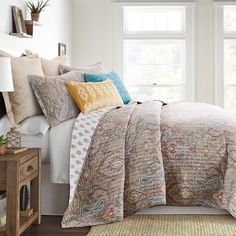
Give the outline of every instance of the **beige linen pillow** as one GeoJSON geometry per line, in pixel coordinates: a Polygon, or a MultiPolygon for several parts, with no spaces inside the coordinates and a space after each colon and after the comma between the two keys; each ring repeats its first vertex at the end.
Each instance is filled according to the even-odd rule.
{"type": "Polygon", "coordinates": [[[28,78],[28,74],[33,74],[43,76],[43,72],[40,60],[39,58],[35,58],[21,57],[19,58],[11,57],[12,75],[13,76],[14,92],[3,93],[6,109],[9,119],[12,125],[17,125],[26,118],[34,115],[43,114],[36,99],[31,88],[28,78]]]}
{"type": "Polygon", "coordinates": [[[43,59],[45,58],[41,58],[40,57],[43,70],[45,76],[55,76],[60,75],[59,69],[59,65],[61,64],[65,65],[69,65],[68,58],[65,56],[59,56],[61,57],[57,57],[51,60],[43,59]]]}
{"type": "Polygon", "coordinates": [[[39,55],[30,51],[31,50],[25,50],[25,53],[27,57],[40,58],[42,66],[43,71],[45,76],[55,76],[60,75],[59,66],[60,64],[68,66],[69,65],[69,61],[67,56],[59,56],[51,60],[48,60],[44,58],[39,57],[39,55]]]}

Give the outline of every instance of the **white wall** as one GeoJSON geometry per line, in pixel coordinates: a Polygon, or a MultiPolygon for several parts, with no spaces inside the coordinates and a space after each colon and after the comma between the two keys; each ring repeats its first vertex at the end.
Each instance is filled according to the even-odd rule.
{"type": "Polygon", "coordinates": [[[11,5],[16,5],[22,8],[25,18],[30,19],[29,13],[25,5],[25,0],[0,0],[0,48],[5,48],[17,50],[21,50],[22,51],[27,48],[37,52],[41,55],[48,58],[52,58],[57,56],[58,52],[58,42],[67,44],[68,53],[71,58],[72,52],[71,48],[72,44],[72,0],[50,0],[50,6],[42,13],[40,17],[40,22],[44,25],[41,27],[34,27],[34,35],[32,39],[20,39],[16,37],[10,36],[9,37],[9,33],[12,32],[12,24],[11,5]]]}
{"type": "Polygon", "coordinates": [[[114,66],[113,59],[114,61],[114,51],[113,44],[114,44],[113,11],[112,0],[73,0],[73,63],[76,65],[80,65],[85,66],[93,64],[99,61],[102,61],[107,69],[111,70],[114,66]]]}
{"type": "MultiPolygon", "coordinates": [[[[113,10],[112,0],[73,0],[73,64],[85,66],[92,64],[98,61],[102,61],[104,63],[106,70],[112,70],[114,66],[114,8],[113,10]]],[[[212,0],[197,0],[196,15],[196,96],[196,102],[202,102],[213,103],[214,99],[213,88],[214,88],[213,73],[214,70],[213,65],[213,43],[214,45],[213,36],[214,31],[213,12],[213,5],[212,0]]]]}
{"type": "Polygon", "coordinates": [[[214,8],[212,0],[198,0],[196,8],[196,101],[201,102],[214,103],[214,8]]]}

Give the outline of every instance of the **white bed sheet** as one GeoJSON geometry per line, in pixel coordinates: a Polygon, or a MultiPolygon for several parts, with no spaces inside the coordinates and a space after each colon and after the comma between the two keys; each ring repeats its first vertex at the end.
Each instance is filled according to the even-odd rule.
{"type": "Polygon", "coordinates": [[[69,182],[70,160],[70,153],[71,143],[72,133],[74,125],[76,119],[72,119],[62,123],[55,127],[50,129],[49,136],[49,141],[50,163],[51,183],[66,184],[70,183],[69,182]]]}
{"type": "Polygon", "coordinates": [[[45,164],[51,163],[50,162],[49,143],[49,132],[45,133],[47,134],[41,135],[43,134],[35,135],[26,135],[22,134],[22,145],[23,147],[34,148],[41,148],[42,150],[42,163],[45,164]]]}

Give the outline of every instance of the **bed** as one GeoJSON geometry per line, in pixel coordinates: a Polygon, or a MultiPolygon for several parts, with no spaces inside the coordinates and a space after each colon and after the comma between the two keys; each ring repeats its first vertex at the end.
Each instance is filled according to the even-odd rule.
{"type": "MultiPolygon", "coordinates": [[[[42,211],[44,215],[63,215],[68,206],[70,190],[69,185],[69,175],[70,163],[69,159],[70,153],[70,144],[63,141],[68,138],[70,139],[75,119],[66,122],[55,128],[50,129],[45,118],[43,116],[39,117],[35,117],[39,122],[40,126],[45,128],[36,131],[38,132],[36,135],[35,126],[33,132],[26,132],[26,129],[32,119],[30,118],[18,128],[22,133],[22,145],[28,147],[37,147],[42,148],[43,158],[42,168],[43,172],[42,177],[42,186],[43,190],[42,199],[42,211]],[[54,197],[60,195],[60,198],[54,197]],[[66,135],[66,130],[68,131],[66,135]],[[61,138],[54,138],[59,137],[61,138]]],[[[200,207],[184,207],[162,206],[141,211],[140,214],[213,214],[228,214],[228,212],[224,210],[200,207]]],[[[0,133],[5,133],[9,130],[10,124],[6,115],[0,119],[0,133]]]]}
{"type": "MultiPolygon", "coordinates": [[[[200,177],[195,169],[193,174],[197,184],[202,188],[203,195],[209,189],[204,189],[204,182],[208,188],[210,185],[217,194],[218,189],[223,191],[224,179],[228,155],[233,161],[232,154],[235,150],[232,132],[236,127],[235,120],[219,108],[205,104],[188,104],[182,103],[168,104],[150,99],[137,99],[122,107],[101,109],[86,114],[80,113],[77,118],[69,119],[51,127],[44,116],[32,116],[24,120],[18,127],[22,135],[22,145],[28,147],[41,147],[43,152],[42,211],[44,215],[64,215],[63,225],[65,228],[106,223],[122,220],[124,211],[123,206],[119,209],[119,218],[100,219],[96,218],[100,213],[93,219],[84,218],[79,220],[78,212],[87,211],[90,216],[92,207],[97,210],[97,203],[87,186],[96,187],[96,178],[107,188],[112,186],[114,179],[110,180],[109,185],[96,174],[91,180],[91,173],[100,173],[97,164],[101,162],[102,155],[95,155],[95,158],[101,158],[95,163],[90,156],[92,152],[96,153],[96,148],[102,147],[100,141],[110,135],[108,127],[120,136],[123,129],[121,141],[116,143],[118,136],[110,136],[114,141],[106,140],[104,148],[114,159],[114,163],[110,162],[110,165],[120,164],[121,160],[126,163],[124,156],[124,143],[129,142],[134,145],[138,128],[142,129],[144,135],[147,131],[146,137],[140,137],[141,148],[140,153],[144,150],[149,150],[149,145],[152,145],[154,159],[158,156],[157,162],[143,159],[145,155],[140,156],[141,163],[150,162],[155,166],[159,162],[159,167],[155,169],[155,174],[159,176],[158,181],[150,178],[150,166],[146,166],[146,176],[142,169],[143,179],[151,186],[153,182],[160,183],[159,192],[145,198],[140,207],[131,207],[127,214],[228,214],[228,208],[215,203],[221,198],[219,193],[217,196],[218,200],[214,202],[210,191],[209,199],[200,198],[196,201],[190,200],[193,193],[194,183],[188,185],[191,178],[191,173],[192,164],[188,165],[194,158],[204,157],[203,160],[193,161],[199,166],[200,177]],[[202,173],[204,169],[204,158],[211,157],[217,155],[215,164],[210,159],[210,164],[215,165],[209,172],[213,178],[207,183],[208,172],[202,173]],[[219,163],[223,170],[221,179],[219,173],[214,172],[218,167],[219,163]],[[186,166],[177,165],[186,158],[186,166]],[[174,160],[176,149],[178,154],[178,161],[174,160]],[[145,125],[138,126],[140,119],[145,125]],[[154,206],[167,204],[171,206],[162,206],[156,207],[154,206]],[[116,151],[120,156],[116,161],[116,151]],[[125,130],[131,123],[133,127],[125,130]],[[179,168],[177,173],[172,167],[179,168]],[[78,210],[78,205],[85,208],[78,210]],[[120,145],[117,149],[113,149],[116,145],[120,145]],[[119,129],[115,130],[115,123],[119,129]],[[148,133],[151,129],[155,133],[148,133]],[[99,135],[100,129],[104,132],[99,135]],[[185,139],[186,135],[191,139],[185,139]],[[200,141],[203,136],[204,142],[200,141]],[[189,162],[187,157],[191,157],[189,162]],[[83,201],[85,198],[89,202],[83,201]],[[157,194],[158,198],[153,197],[157,194]]],[[[10,123],[6,115],[0,119],[0,133],[6,133],[10,127],[10,123]]],[[[123,186],[117,193],[123,199],[124,180],[122,176],[119,187],[123,186]]],[[[99,196],[103,201],[104,194],[99,196]]],[[[129,155],[132,157],[132,147],[129,155]]],[[[232,173],[234,167],[228,170],[232,173]]],[[[105,172],[110,170],[105,168],[105,172]]]]}
{"type": "MultiPolygon", "coordinates": [[[[42,206],[44,215],[63,215],[68,205],[69,197],[69,176],[70,162],[69,158],[70,154],[70,144],[63,141],[66,139],[70,139],[75,119],[66,122],[54,128],[49,128],[46,120],[42,117],[35,117],[32,119],[40,118],[40,126],[44,128],[37,134],[32,135],[32,131],[26,134],[26,126],[32,118],[29,118],[26,122],[21,125],[19,129],[22,133],[22,142],[23,146],[32,147],[41,147],[43,151],[43,193],[47,193],[42,195],[43,202],[42,206]],[[60,198],[54,198],[59,195],[60,193],[60,198]]],[[[169,207],[163,206],[161,207],[153,208],[140,212],[143,214],[182,214],[183,212],[186,214],[228,214],[227,211],[200,207],[169,207]]],[[[9,129],[10,125],[6,115],[0,121],[0,131],[4,133],[9,129]]],[[[34,129],[33,133],[35,133],[34,129]]]]}

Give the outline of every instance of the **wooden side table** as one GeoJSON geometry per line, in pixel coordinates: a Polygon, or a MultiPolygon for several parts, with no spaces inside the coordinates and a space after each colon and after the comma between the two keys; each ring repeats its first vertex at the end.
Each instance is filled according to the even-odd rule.
{"type": "Polygon", "coordinates": [[[7,222],[5,231],[0,231],[0,236],[18,236],[24,232],[30,225],[35,224],[41,224],[41,149],[28,149],[27,151],[17,154],[7,154],[3,156],[0,156],[0,191],[6,191],[7,200],[6,213],[7,222]],[[20,217],[20,190],[22,186],[27,184],[30,183],[30,207],[35,212],[28,218],[20,217]]]}

